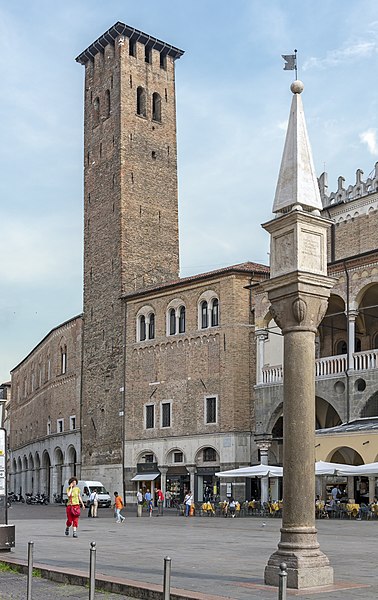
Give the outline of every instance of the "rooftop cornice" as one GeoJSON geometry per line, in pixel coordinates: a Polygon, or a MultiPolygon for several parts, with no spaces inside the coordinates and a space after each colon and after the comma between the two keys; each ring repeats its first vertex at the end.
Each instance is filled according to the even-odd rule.
{"type": "Polygon", "coordinates": [[[103,34],[82,52],[76,59],[77,62],[84,65],[89,61],[93,61],[95,55],[103,51],[108,44],[113,44],[118,36],[123,35],[134,41],[138,41],[151,48],[155,49],[164,54],[170,56],[175,60],[181,57],[184,53],[184,51],[177,48],[145,33],[121,22],[117,22],[107,31],[103,34]]]}

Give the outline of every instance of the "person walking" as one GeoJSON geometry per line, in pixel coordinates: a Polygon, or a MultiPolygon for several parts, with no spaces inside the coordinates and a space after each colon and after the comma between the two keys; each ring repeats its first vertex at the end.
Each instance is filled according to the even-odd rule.
{"type": "Polygon", "coordinates": [[[191,504],[192,506],[193,500],[193,496],[191,492],[189,490],[184,499],[185,511],[185,515],[187,518],[190,514],[191,504]]]}
{"type": "Polygon", "coordinates": [[[158,488],[156,494],[157,492],[157,501],[158,511],[158,515],[162,516],[163,514],[164,495],[161,489],[159,488],[158,488]]]}
{"type": "Polygon", "coordinates": [[[147,510],[149,513],[150,518],[152,515],[153,507],[153,503],[152,496],[149,489],[147,489],[147,490],[144,497],[147,505],[147,510]]]}
{"type": "Polygon", "coordinates": [[[78,537],[77,533],[78,523],[80,515],[80,505],[83,509],[85,508],[84,503],[81,497],[80,489],[78,486],[78,481],[75,476],[69,479],[69,486],[66,491],[67,492],[68,502],[66,508],[66,518],[67,516],[65,534],[68,537],[71,524],[73,528],[73,537],[76,538],[78,537]]]}
{"type": "Polygon", "coordinates": [[[89,501],[90,503],[91,517],[93,518],[97,518],[98,504],[98,495],[97,490],[98,489],[94,488],[90,495],[89,501]]]}
{"type": "Polygon", "coordinates": [[[124,506],[122,498],[116,491],[114,492],[115,500],[114,504],[116,516],[116,523],[122,523],[125,521],[125,517],[121,514],[121,510],[122,510],[124,506]]]}

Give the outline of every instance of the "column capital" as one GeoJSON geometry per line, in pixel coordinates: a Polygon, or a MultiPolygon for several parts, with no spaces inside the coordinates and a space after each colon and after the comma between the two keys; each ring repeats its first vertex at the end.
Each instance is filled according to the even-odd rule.
{"type": "Polygon", "coordinates": [[[264,434],[256,434],[254,439],[257,446],[260,451],[268,451],[272,443],[272,434],[262,433],[264,434]]]}
{"type": "Polygon", "coordinates": [[[195,472],[196,468],[196,465],[194,464],[188,464],[190,465],[185,465],[185,466],[187,470],[190,474],[195,472]]]}
{"type": "Polygon", "coordinates": [[[358,317],[359,311],[357,310],[349,310],[349,313],[347,313],[347,317],[349,321],[353,321],[358,317]]]}
{"type": "Polygon", "coordinates": [[[336,280],[324,275],[296,272],[274,278],[263,284],[271,303],[270,311],[275,321],[284,334],[291,331],[310,331],[316,333],[317,329],[327,310],[330,291],[336,280]]]}
{"type": "Polygon", "coordinates": [[[161,474],[164,475],[166,474],[168,470],[168,466],[160,466],[158,467],[161,474]]]}
{"type": "Polygon", "coordinates": [[[255,335],[258,340],[263,341],[267,340],[269,336],[269,332],[265,329],[255,329],[255,335]]]}

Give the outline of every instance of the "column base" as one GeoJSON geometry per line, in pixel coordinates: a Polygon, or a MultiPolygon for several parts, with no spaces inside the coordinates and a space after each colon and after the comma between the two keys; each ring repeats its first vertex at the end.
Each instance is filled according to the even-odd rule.
{"type": "Polygon", "coordinates": [[[324,553],[320,551],[316,536],[316,530],[313,528],[307,528],[281,528],[281,541],[278,545],[278,550],[271,556],[265,569],[265,583],[268,585],[278,586],[279,582],[280,564],[285,563],[287,567],[286,570],[288,574],[287,583],[287,588],[299,589],[332,585],[334,581],[333,569],[330,565],[328,557],[324,553]]]}

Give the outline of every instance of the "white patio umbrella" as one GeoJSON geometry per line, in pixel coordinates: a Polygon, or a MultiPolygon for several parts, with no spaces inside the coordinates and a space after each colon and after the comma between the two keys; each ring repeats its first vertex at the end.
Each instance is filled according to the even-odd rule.
{"type": "Polygon", "coordinates": [[[215,475],[221,478],[248,477],[246,478],[261,477],[282,477],[283,473],[283,468],[278,466],[274,466],[268,465],[261,464],[253,466],[244,467],[237,469],[230,470],[216,473],[215,475]]]}
{"type": "Polygon", "coordinates": [[[378,462],[374,462],[356,466],[354,467],[355,471],[353,474],[356,475],[375,476],[373,475],[378,476],[378,462]]]}
{"type": "Polygon", "coordinates": [[[331,475],[338,476],[359,475],[356,471],[359,467],[354,466],[345,464],[328,462],[320,461],[315,462],[315,475],[331,475]]]}

